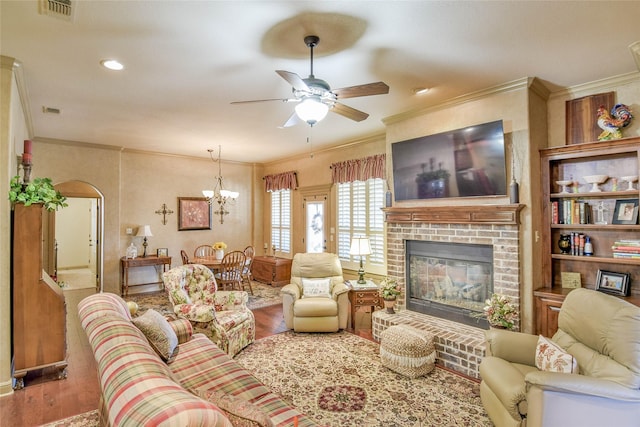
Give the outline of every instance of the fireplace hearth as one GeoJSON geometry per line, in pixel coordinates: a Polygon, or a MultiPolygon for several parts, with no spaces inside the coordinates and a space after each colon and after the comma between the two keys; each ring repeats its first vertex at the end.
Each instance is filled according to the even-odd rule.
{"type": "Polygon", "coordinates": [[[488,324],[485,319],[481,318],[484,302],[493,292],[493,247],[489,245],[409,240],[406,244],[406,307],[410,310],[472,326],[488,328],[488,324]]]}
{"type": "MultiPolygon", "coordinates": [[[[424,318],[440,317],[454,329],[456,325],[486,328],[487,324],[475,317],[473,312],[481,313],[485,299],[493,293],[508,295],[519,304],[520,298],[520,273],[519,223],[518,214],[523,205],[491,205],[384,208],[387,225],[387,275],[398,282],[404,290],[398,304],[400,310],[405,309],[422,316],[424,306],[430,305],[430,312],[424,318]],[[452,260],[450,255],[439,253],[426,253],[426,258],[442,258],[453,264],[451,270],[457,277],[464,274],[466,285],[460,286],[457,292],[469,306],[459,310],[442,304],[443,295],[437,296],[435,286],[432,292],[437,297],[428,301],[418,294],[418,298],[409,297],[411,279],[408,275],[410,261],[406,252],[408,242],[419,242],[468,245],[474,249],[452,260]],[[490,276],[489,284],[481,285],[474,283],[478,277],[485,278],[490,276]],[[486,250],[486,255],[475,258],[486,250]],[[453,314],[456,310],[463,313],[453,314]],[[467,317],[466,321],[460,317],[467,317]]],[[[452,288],[450,295],[456,293],[456,288],[452,288]]],[[[436,260],[434,264],[443,263],[436,260]]]]}

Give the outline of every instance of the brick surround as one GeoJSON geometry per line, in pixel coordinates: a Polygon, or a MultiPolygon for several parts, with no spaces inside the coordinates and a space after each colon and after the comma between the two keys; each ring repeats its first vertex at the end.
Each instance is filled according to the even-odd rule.
{"type": "Polygon", "coordinates": [[[519,270],[520,266],[519,231],[519,212],[522,205],[482,205],[482,206],[391,208],[384,209],[387,226],[387,275],[397,281],[403,289],[401,297],[398,301],[398,313],[394,315],[381,312],[376,312],[373,318],[373,329],[374,339],[379,340],[379,334],[385,329],[393,324],[406,323],[418,328],[427,330],[435,336],[435,342],[439,363],[471,377],[479,378],[478,366],[485,349],[483,330],[465,325],[416,312],[405,310],[405,240],[413,240],[493,245],[494,292],[509,295],[519,304],[520,290],[519,270]]]}

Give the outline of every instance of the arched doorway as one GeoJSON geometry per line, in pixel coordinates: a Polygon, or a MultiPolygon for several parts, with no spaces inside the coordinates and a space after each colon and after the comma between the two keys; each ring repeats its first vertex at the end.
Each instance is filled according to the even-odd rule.
{"type": "Polygon", "coordinates": [[[52,213],[49,217],[47,234],[50,236],[48,240],[48,270],[57,275],[59,268],[77,268],[78,274],[86,280],[87,274],[94,280],[96,292],[101,292],[103,287],[102,279],[103,275],[103,206],[104,198],[101,192],[91,184],[80,181],[68,181],[54,186],[66,198],[69,207],[52,213]]]}

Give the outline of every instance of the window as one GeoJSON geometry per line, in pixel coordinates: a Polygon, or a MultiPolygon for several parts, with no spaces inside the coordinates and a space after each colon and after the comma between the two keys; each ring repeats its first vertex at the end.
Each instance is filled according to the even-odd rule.
{"type": "Polygon", "coordinates": [[[365,181],[356,181],[338,184],[337,190],[338,206],[337,220],[338,224],[337,241],[337,251],[343,267],[358,270],[360,260],[358,256],[353,256],[349,254],[352,237],[369,237],[372,254],[365,257],[365,271],[382,275],[386,274],[384,259],[384,217],[381,209],[384,205],[384,181],[378,177],[365,181]]]}
{"type": "Polygon", "coordinates": [[[291,253],[291,190],[280,190],[271,192],[271,245],[276,248],[278,252],[291,253]]]}

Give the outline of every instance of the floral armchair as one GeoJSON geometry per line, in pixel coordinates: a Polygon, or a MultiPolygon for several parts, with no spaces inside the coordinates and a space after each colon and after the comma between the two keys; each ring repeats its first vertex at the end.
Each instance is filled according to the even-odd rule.
{"type": "Polygon", "coordinates": [[[210,269],[205,266],[197,264],[189,264],[176,267],[163,274],[164,285],[176,315],[188,319],[197,331],[205,333],[216,345],[232,357],[255,340],[255,319],[253,313],[247,307],[248,293],[244,291],[218,291],[216,281],[210,269]]]}

